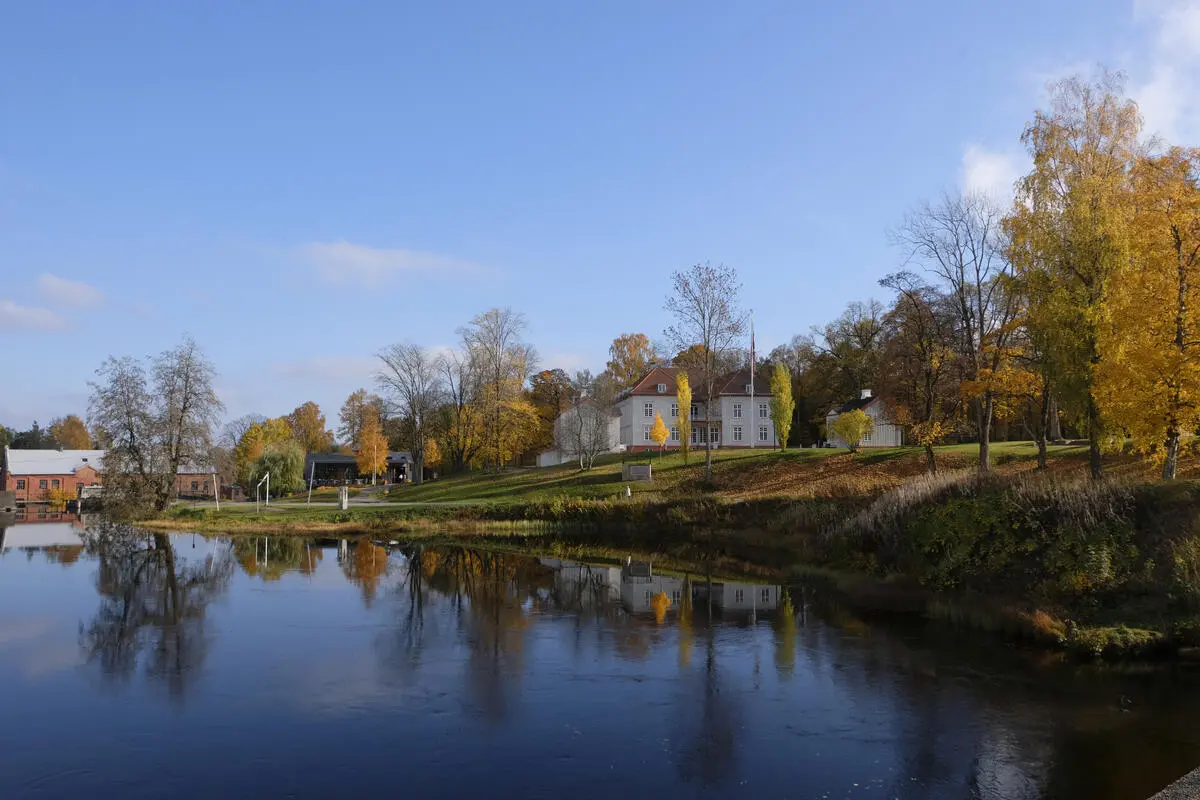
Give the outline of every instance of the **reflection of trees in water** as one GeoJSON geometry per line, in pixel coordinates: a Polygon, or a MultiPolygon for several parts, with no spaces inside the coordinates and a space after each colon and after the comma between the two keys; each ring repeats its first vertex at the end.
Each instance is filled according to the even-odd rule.
{"type": "Polygon", "coordinates": [[[725,785],[737,771],[738,749],[735,733],[741,726],[742,711],[737,704],[736,688],[727,684],[718,663],[715,640],[716,626],[712,625],[711,613],[702,612],[707,618],[702,631],[705,650],[704,670],[698,673],[689,673],[681,677],[682,696],[674,705],[680,717],[678,724],[683,730],[678,739],[683,743],[676,757],[678,771],[682,781],[698,781],[705,786],[725,785]]]}
{"type": "Polygon", "coordinates": [[[374,601],[382,578],[388,574],[390,568],[388,551],[366,539],[362,539],[348,546],[344,555],[339,552],[339,560],[343,573],[350,582],[360,588],[364,603],[369,608],[374,601]]]}
{"type": "Polygon", "coordinates": [[[396,631],[383,642],[384,660],[394,672],[408,676],[420,668],[422,650],[429,636],[424,616],[435,607],[443,608],[452,619],[469,651],[465,667],[469,696],[489,718],[500,719],[508,712],[510,687],[518,682],[523,665],[524,637],[529,625],[525,605],[544,595],[553,586],[553,573],[533,558],[459,548],[441,548],[415,548],[406,552],[399,595],[404,606],[396,631]]]}
{"type": "Polygon", "coordinates": [[[47,562],[58,564],[64,567],[69,567],[78,561],[84,550],[83,545],[63,545],[61,546],[53,546],[45,548],[42,551],[47,562]]]}
{"type": "Polygon", "coordinates": [[[80,626],[80,642],[89,663],[98,664],[107,679],[128,680],[142,663],[147,676],[165,682],[171,694],[180,697],[197,674],[207,652],[204,619],[208,604],[226,589],[234,567],[227,551],[209,557],[202,563],[181,562],[167,534],[147,534],[128,526],[103,523],[83,534],[88,552],[99,561],[97,589],[101,597],[100,607],[90,623],[80,626]]]}
{"type": "Polygon", "coordinates": [[[297,572],[303,575],[312,575],[323,557],[322,550],[312,546],[310,540],[287,536],[277,537],[237,537],[232,540],[233,555],[246,574],[264,581],[279,581],[286,573],[297,572]]]}

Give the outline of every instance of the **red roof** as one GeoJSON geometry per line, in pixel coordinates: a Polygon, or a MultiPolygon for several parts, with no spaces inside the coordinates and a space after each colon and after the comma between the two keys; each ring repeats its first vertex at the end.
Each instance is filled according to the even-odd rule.
{"type": "MultiPolygon", "coordinates": [[[[625,394],[635,396],[668,396],[677,394],[676,376],[685,369],[678,367],[655,367],[625,394]],[[664,385],[664,391],[658,392],[659,384],[664,385]]],[[[732,373],[718,377],[714,383],[715,392],[719,395],[747,395],[745,388],[750,382],[748,368],[743,368],[732,373]]],[[[703,392],[703,379],[701,371],[696,369],[686,369],[694,398],[701,401],[703,392]]],[[[755,375],[755,396],[767,396],[771,394],[768,380],[760,372],[755,375]]]]}

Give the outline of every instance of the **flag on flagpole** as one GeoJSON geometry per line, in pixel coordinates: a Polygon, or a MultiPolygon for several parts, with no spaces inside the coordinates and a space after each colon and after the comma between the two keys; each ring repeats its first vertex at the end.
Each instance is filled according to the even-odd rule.
{"type": "Polygon", "coordinates": [[[756,412],[754,399],[755,387],[755,374],[756,364],[754,326],[754,316],[752,310],[750,316],[751,329],[749,359],[750,359],[750,384],[749,389],[751,418],[755,424],[750,431],[750,446],[753,450],[756,444],[757,432],[755,428],[759,421],[756,412]]]}

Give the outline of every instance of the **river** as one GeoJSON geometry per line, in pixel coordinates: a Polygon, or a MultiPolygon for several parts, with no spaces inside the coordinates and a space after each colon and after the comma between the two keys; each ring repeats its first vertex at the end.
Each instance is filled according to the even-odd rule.
{"type": "Polygon", "coordinates": [[[608,564],[480,550],[312,540],[151,535],[100,523],[29,522],[6,529],[0,552],[0,798],[463,797],[985,798],[989,800],[1145,798],[1200,763],[1200,670],[1181,665],[1082,665],[932,623],[859,617],[818,585],[776,585],[675,574],[652,564],[608,564]]]}

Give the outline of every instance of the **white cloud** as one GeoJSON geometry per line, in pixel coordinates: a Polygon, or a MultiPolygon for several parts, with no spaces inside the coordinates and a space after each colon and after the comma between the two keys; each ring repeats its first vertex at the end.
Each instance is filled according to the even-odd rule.
{"type": "Polygon", "coordinates": [[[10,300],[0,300],[0,330],[37,330],[41,331],[60,330],[66,326],[66,320],[50,310],[45,308],[21,306],[10,300]]]}
{"type": "Polygon", "coordinates": [[[276,374],[290,378],[306,380],[333,381],[356,381],[365,386],[371,382],[379,364],[378,359],[361,356],[315,356],[304,361],[276,364],[272,368],[276,374]]]}
{"type": "Polygon", "coordinates": [[[999,151],[990,150],[980,145],[972,144],[967,147],[962,158],[960,182],[964,191],[985,193],[1004,203],[1011,200],[1014,190],[1014,185],[1023,172],[1021,158],[1013,154],[999,151]]]}
{"type": "Polygon", "coordinates": [[[402,273],[436,274],[443,273],[460,273],[465,270],[476,271],[480,267],[471,262],[423,251],[373,248],[340,240],[333,242],[316,242],[303,245],[299,248],[300,254],[315,268],[317,276],[329,282],[354,287],[359,285],[378,286],[394,275],[402,273]]]}
{"type": "Polygon", "coordinates": [[[1134,20],[1150,28],[1151,40],[1139,51],[1146,55],[1142,63],[1131,65],[1130,95],[1137,100],[1144,120],[1146,135],[1159,135],[1174,143],[1193,141],[1200,136],[1200,110],[1194,100],[1200,92],[1200,0],[1140,0],[1134,3],[1134,20]]]}
{"type": "Polygon", "coordinates": [[[104,294],[98,289],[88,284],[59,277],[49,273],[42,273],[38,279],[38,286],[41,293],[49,302],[55,305],[77,308],[86,308],[95,307],[103,304],[105,300],[104,294]]]}

